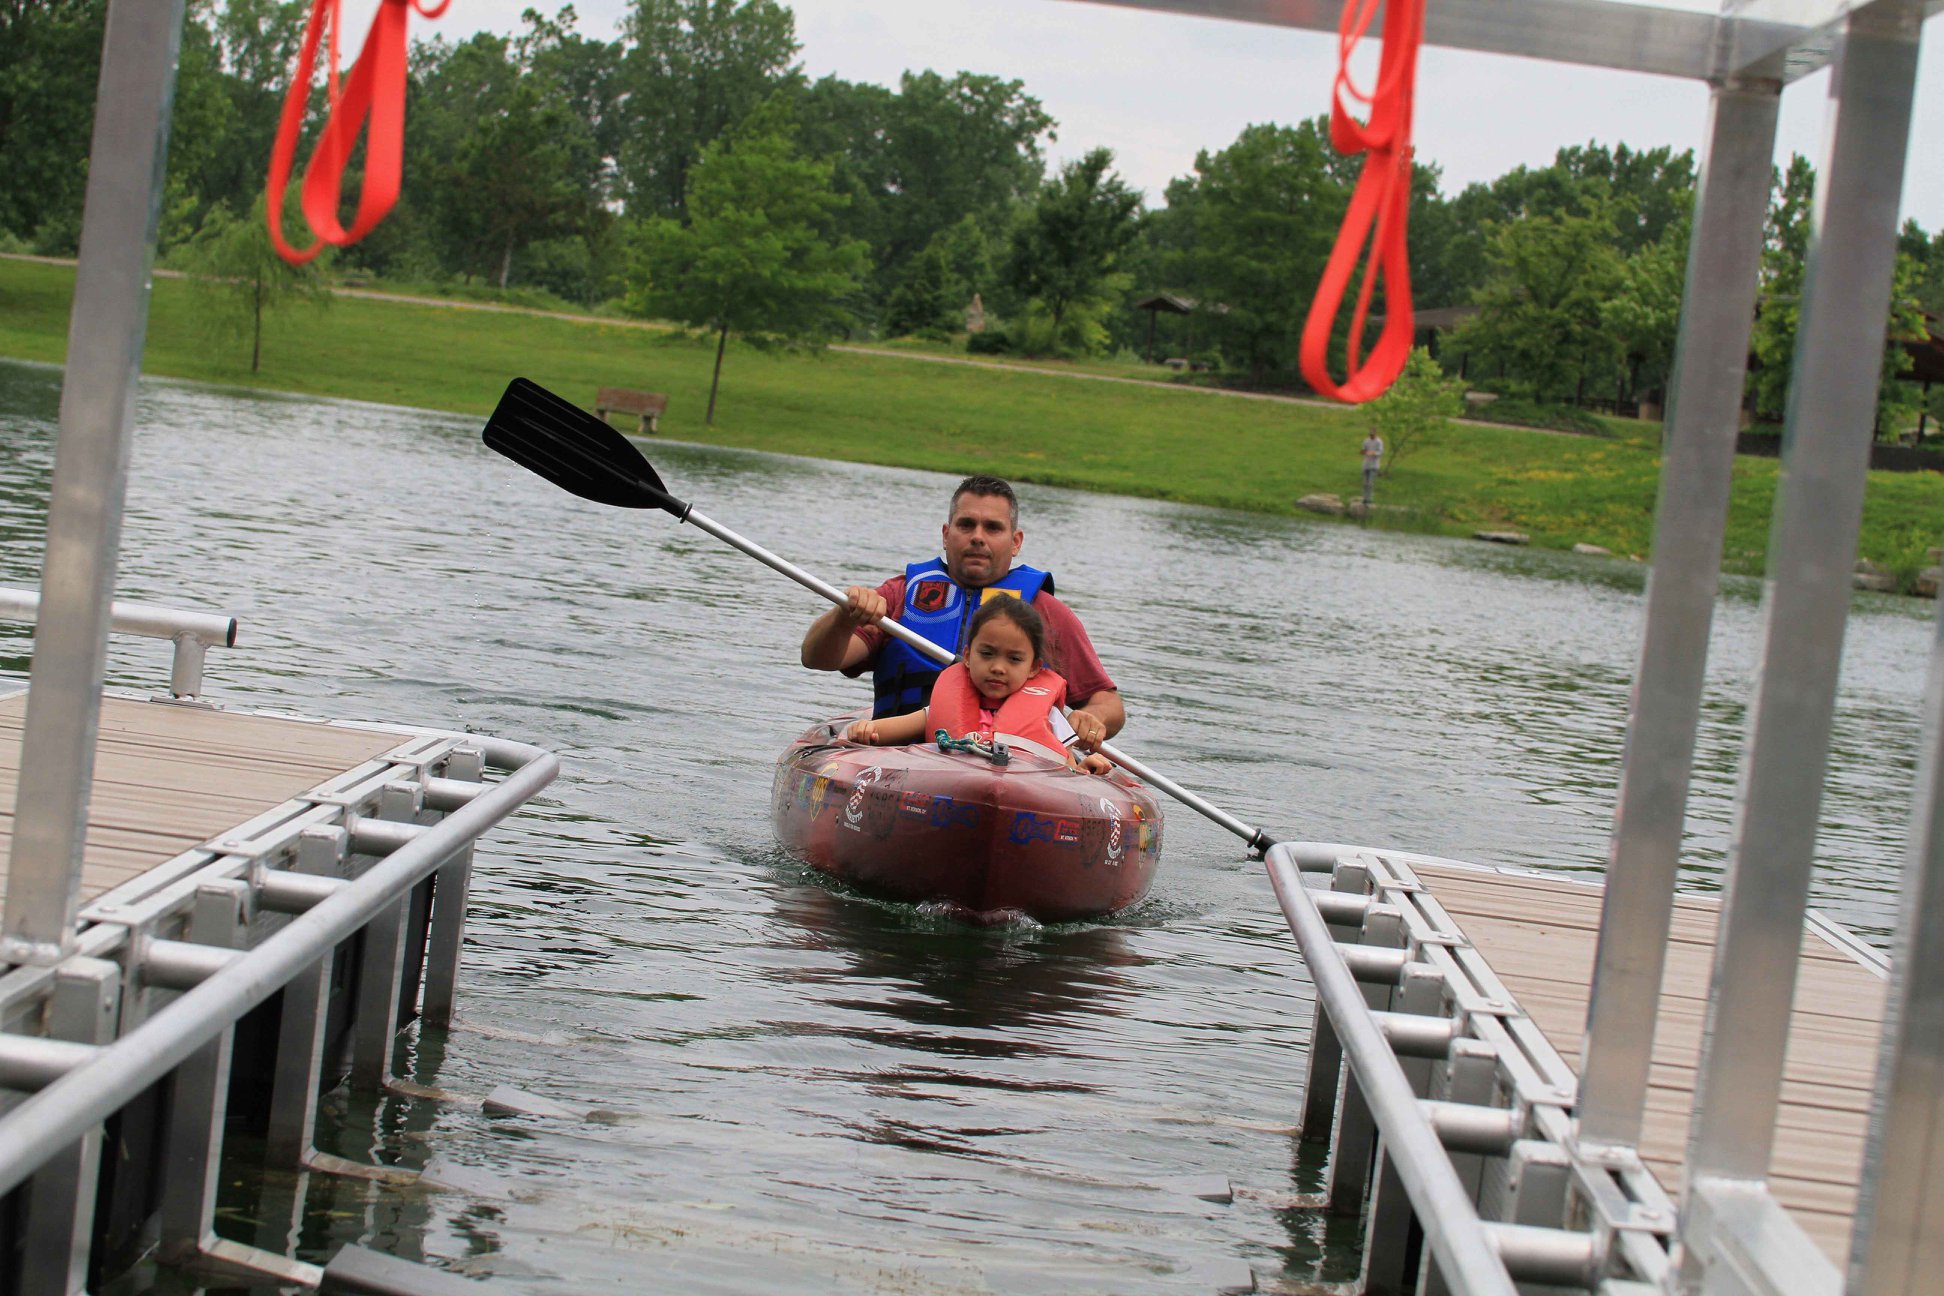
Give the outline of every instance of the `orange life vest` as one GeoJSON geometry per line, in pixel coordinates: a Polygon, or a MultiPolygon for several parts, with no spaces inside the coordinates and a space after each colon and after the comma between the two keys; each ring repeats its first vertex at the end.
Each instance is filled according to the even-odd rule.
{"type": "Polygon", "coordinates": [[[1063,677],[1044,666],[1036,671],[1021,689],[1003,701],[989,727],[981,722],[980,713],[982,701],[963,663],[955,663],[940,673],[930,700],[926,725],[928,733],[944,728],[952,738],[974,733],[989,738],[995,735],[1021,738],[1041,745],[1056,753],[1066,749],[1051,727],[1049,716],[1054,707],[1064,702],[1067,685],[1063,677]]]}

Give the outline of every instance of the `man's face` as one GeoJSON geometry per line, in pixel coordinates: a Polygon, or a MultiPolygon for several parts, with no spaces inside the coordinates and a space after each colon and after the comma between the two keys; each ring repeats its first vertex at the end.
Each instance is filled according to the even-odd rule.
{"type": "Polygon", "coordinates": [[[966,493],[959,495],[953,506],[952,514],[943,528],[942,541],[945,564],[950,575],[960,585],[983,588],[1006,574],[1020,549],[1024,532],[1014,528],[1010,506],[1004,497],[966,493]]]}

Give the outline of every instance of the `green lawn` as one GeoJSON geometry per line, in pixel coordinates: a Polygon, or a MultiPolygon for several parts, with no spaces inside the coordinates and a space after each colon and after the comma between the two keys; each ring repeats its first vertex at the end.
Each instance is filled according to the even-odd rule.
{"type": "MultiPolygon", "coordinates": [[[[511,376],[523,375],[583,403],[602,385],[664,391],[671,401],[660,428],[670,438],[951,472],[989,471],[1018,480],[1287,514],[1301,495],[1326,491],[1351,499],[1359,490],[1362,422],[1349,410],[1057,376],[1037,367],[945,364],[886,356],[774,354],[730,346],[715,427],[704,427],[712,345],[631,325],[340,298],[326,310],[292,309],[267,323],[262,372],[249,373],[247,344],[214,347],[192,327],[193,293],[180,279],[156,279],[144,368],[147,373],[484,415],[511,376]]],[[[1450,425],[1410,449],[1380,486],[1381,525],[1461,535],[1480,528],[1519,529],[1547,548],[1590,542],[1623,554],[1647,556],[1658,466],[1658,425],[1617,423],[1614,438],[1577,437],[1515,428],[1450,425]]],[[[1944,534],[1944,473],[1874,474],[1871,479],[1861,553],[1909,577],[1944,534]]],[[[0,258],[0,355],[59,362],[64,354],[73,268],[0,258]]],[[[1724,564],[1737,573],[1760,571],[1776,461],[1744,457],[1738,463],[1724,564]]]]}

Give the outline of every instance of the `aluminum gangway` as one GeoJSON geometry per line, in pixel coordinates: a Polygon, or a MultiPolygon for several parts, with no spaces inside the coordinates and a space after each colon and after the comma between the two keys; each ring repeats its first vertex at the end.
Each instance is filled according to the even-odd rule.
{"type": "MultiPolygon", "coordinates": [[[[1929,1293],[1944,1283],[1944,1192],[1936,1190],[1944,1105],[1944,629],[1924,703],[1926,728],[1853,1228],[1841,1266],[1828,1259],[1771,1190],[1771,1169],[1808,913],[1807,898],[1868,463],[1922,28],[1944,0],[1727,0],[1718,15],[1600,0],[1428,0],[1424,37],[1429,44],[1704,82],[1710,103],[1669,402],[1645,619],[1577,1068],[1550,1071],[1560,1052],[1544,1041],[1459,926],[1440,923],[1408,864],[1380,853],[1278,846],[1267,856],[1273,881],[1318,987],[1319,1068],[1309,1112],[1319,1123],[1336,1047],[1344,1060],[1332,1142],[1346,1188],[1369,1221],[1364,1285],[1371,1291],[1506,1293],[1522,1289],[1750,1293],[1929,1293]],[[1685,814],[1757,289],[1780,98],[1788,86],[1826,67],[1829,97],[1764,592],[1761,667],[1750,706],[1738,812],[1711,958],[1680,1185],[1660,1185],[1641,1159],[1685,814]],[[1333,886],[1315,892],[1299,884],[1305,867],[1329,871],[1333,886]],[[1532,1213],[1534,1176],[1560,1197],[1532,1213]]],[[[1133,8],[1333,32],[1345,6],[1335,0],[1089,0],[1133,8]]]]}
{"type": "MultiPolygon", "coordinates": [[[[143,1255],[234,1279],[351,1291],[395,1281],[425,1293],[438,1275],[400,1277],[382,1257],[347,1252],[342,1273],[220,1238],[213,1227],[219,1177],[241,1155],[269,1170],[359,1172],[312,1147],[320,1095],[344,1080],[365,1093],[391,1086],[395,1036],[410,1023],[449,1024],[454,1007],[476,839],[555,777],[558,758],[537,748],[478,735],[227,710],[204,696],[204,653],[236,644],[235,618],[115,601],[112,629],[174,643],[168,689],[153,696],[104,695],[72,935],[59,956],[0,967],[0,1291],[67,1296],[113,1277],[143,1255]],[[229,1131],[251,1134],[230,1149],[229,1131]]],[[[0,681],[0,788],[21,784],[26,691],[0,681]]],[[[40,599],[30,592],[0,589],[0,618],[35,621],[40,599]]],[[[0,860],[0,885],[10,897],[29,883],[10,853],[0,860]]],[[[0,812],[0,841],[10,845],[19,815],[0,812]]]]}

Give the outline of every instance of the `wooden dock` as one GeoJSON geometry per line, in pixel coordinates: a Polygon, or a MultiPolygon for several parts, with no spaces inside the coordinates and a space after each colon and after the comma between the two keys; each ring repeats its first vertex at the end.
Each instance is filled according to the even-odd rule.
{"type": "MultiPolygon", "coordinates": [[[[1840,1269],[1847,1261],[1887,989],[1883,974],[1811,930],[1803,938],[1770,1180],[1771,1191],[1840,1269]]],[[[1565,1061],[1578,1065],[1599,925],[1601,890],[1596,885],[1524,874],[1413,864],[1412,869],[1467,935],[1565,1061]]],[[[1641,1155],[1669,1193],[1678,1199],[1720,904],[1710,899],[1677,895],[1659,1010],[1641,1155]]]]}
{"type": "MultiPolygon", "coordinates": [[[[85,844],[82,900],[83,904],[397,746],[406,736],[166,703],[104,697],[85,844]]],[[[25,689],[0,698],[0,899],[5,893],[26,699],[25,689]]]]}

